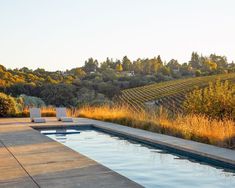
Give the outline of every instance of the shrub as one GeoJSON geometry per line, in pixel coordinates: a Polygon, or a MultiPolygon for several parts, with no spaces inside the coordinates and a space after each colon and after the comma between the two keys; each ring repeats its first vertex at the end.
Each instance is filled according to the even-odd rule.
{"type": "Polygon", "coordinates": [[[192,113],[199,114],[203,114],[212,118],[222,119],[226,118],[230,118],[235,119],[235,87],[227,81],[223,82],[217,79],[216,83],[210,83],[209,86],[203,89],[197,89],[188,94],[184,103],[184,106],[187,112],[192,113]]]}
{"type": "Polygon", "coordinates": [[[201,71],[200,70],[196,70],[195,73],[196,78],[197,77],[201,76],[201,71]]]}
{"type": "Polygon", "coordinates": [[[17,103],[16,99],[14,99],[14,98],[3,93],[0,93],[0,117],[15,116],[19,114],[22,109],[22,107],[20,103],[17,103]]]}

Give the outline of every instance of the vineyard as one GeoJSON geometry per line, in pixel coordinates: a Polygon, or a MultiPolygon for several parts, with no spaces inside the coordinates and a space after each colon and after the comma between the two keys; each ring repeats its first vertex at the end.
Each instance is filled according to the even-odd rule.
{"type": "Polygon", "coordinates": [[[140,111],[149,108],[157,107],[161,106],[171,111],[176,112],[182,112],[183,110],[182,104],[185,98],[185,95],[197,87],[199,88],[208,86],[209,82],[214,82],[218,79],[232,81],[230,82],[235,83],[235,73],[231,73],[229,74],[223,74],[210,76],[191,78],[175,80],[164,82],[149,85],[130,89],[123,90],[120,96],[118,97],[120,102],[129,106],[136,111],[140,111]]]}

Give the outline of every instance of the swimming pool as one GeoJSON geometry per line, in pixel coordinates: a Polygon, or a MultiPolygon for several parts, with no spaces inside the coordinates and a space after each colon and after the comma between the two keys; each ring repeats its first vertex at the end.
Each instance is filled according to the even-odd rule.
{"type": "Polygon", "coordinates": [[[200,163],[187,157],[165,151],[156,147],[153,147],[120,137],[112,135],[93,129],[55,129],[53,130],[42,130],[41,132],[51,138],[84,155],[119,173],[136,182],[146,187],[180,187],[178,188],[189,187],[235,187],[235,170],[226,170],[222,168],[217,168],[204,163],[200,163]]]}

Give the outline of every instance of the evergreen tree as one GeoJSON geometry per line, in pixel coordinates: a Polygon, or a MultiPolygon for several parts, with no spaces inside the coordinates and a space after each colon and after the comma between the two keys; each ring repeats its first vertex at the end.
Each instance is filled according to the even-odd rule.
{"type": "Polygon", "coordinates": [[[87,62],[86,60],[85,63],[84,68],[85,72],[89,73],[92,72],[96,72],[96,71],[98,68],[98,61],[97,60],[93,60],[93,58],[89,58],[87,62]]]}
{"type": "Polygon", "coordinates": [[[122,62],[122,66],[124,71],[130,71],[131,69],[132,62],[129,60],[127,56],[124,56],[122,62]]]}
{"type": "Polygon", "coordinates": [[[191,56],[191,60],[189,61],[189,65],[190,64],[192,68],[197,69],[199,69],[201,66],[201,59],[199,55],[198,56],[197,52],[193,52],[191,56]]]}
{"type": "Polygon", "coordinates": [[[159,54],[157,58],[157,63],[161,65],[162,67],[163,64],[163,60],[162,62],[161,58],[159,54]]]}

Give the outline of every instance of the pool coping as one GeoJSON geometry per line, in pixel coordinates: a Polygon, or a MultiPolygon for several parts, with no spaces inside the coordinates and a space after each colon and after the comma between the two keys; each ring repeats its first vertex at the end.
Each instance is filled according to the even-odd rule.
{"type": "MultiPolygon", "coordinates": [[[[162,148],[162,149],[166,149],[172,152],[188,156],[193,158],[199,161],[205,162],[219,167],[232,169],[235,170],[235,150],[232,150],[215,146],[184,139],[152,132],[134,128],[125,126],[119,124],[107,122],[85,118],[80,118],[76,121],[80,123],[73,122],[75,123],[68,123],[65,125],[53,125],[47,126],[48,128],[52,127],[79,126],[89,125],[95,128],[109,133],[118,135],[138,141],[144,143],[162,148]]],[[[36,128],[41,128],[39,127],[45,128],[45,125],[31,125],[31,127],[36,128]]]]}

